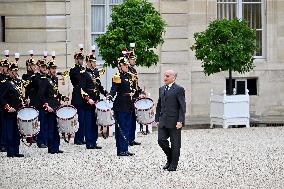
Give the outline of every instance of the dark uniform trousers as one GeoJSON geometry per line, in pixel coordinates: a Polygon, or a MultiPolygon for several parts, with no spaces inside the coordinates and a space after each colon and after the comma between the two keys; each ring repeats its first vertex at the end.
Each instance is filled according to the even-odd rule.
{"type": "Polygon", "coordinates": [[[59,133],[58,130],[56,116],[55,112],[50,112],[46,113],[45,119],[48,126],[48,153],[55,153],[59,151],[60,139],[59,133]]]}
{"type": "Polygon", "coordinates": [[[95,109],[92,107],[87,107],[85,113],[85,119],[84,117],[85,123],[85,127],[86,131],[85,134],[86,142],[86,146],[89,147],[96,146],[96,142],[98,137],[98,126],[96,124],[95,109]]]}
{"type": "Polygon", "coordinates": [[[122,152],[127,152],[128,150],[128,144],[130,133],[130,129],[132,125],[132,121],[133,113],[131,112],[122,112],[116,111],[115,114],[116,121],[115,128],[115,133],[117,152],[118,154],[122,152]],[[118,128],[120,127],[120,129],[118,128]],[[126,137],[126,141],[125,139],[126,137]],[[118,126],[119,124],[119,127],[118,126]]]}
{"type": "Polygon", "coordinates": [[[3,120],[3,124],[7,129],[7,156],[13,156],[17,154],[19,154],[19,150],[20,140],[19,132],[17,122],[17,114],[15,113],[6,113],[10,115],[8,115],[6,117],[4,113],[5,119],[3,120]]]}
{"type": "Polygon", "coordinates": [[[136,126],[136,115],[135,111],[133,111],[132,116],[132,121],[129,134],[129,142],[133,142],[135,140],[136,126]]]}
{"type": "Polygon", "coordinates": [[[39,146],[43,144],[47,146],[48,142],[48,128],[47,115],[47,111],[43,108],[38,108],[39,114],[40,127],[40,131],[38,135],[37,136],[37,145],[39,146]]]}
{"type": "Polygon", "coordinates": [[[75,133],[74,142],[76,144],[83,143],[85,135],[85,117],[86,111],[84,105],[75,105],[75,107],[77,110],[78,116],[79,128],[77,132],[75,133]]]}
{"type": "Polygon", "coordinates": [[[7,145],[7,125],[4,123],[5,119],[3,119],[3,112],[1,108],[0,111],[0,148],[2,149],[6,149],[7,145]]]}

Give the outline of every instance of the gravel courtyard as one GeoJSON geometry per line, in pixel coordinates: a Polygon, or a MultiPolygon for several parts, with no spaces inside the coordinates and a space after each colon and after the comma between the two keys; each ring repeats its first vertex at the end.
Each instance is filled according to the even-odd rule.
{"type": "Polygon", "coordinates": [[[47,149],[38,149],[35,144],[31,147],[27,147],[21,144],[20,151],[25,154],[25,158],[7,158],[5,153],[0,154],[0,189],[27,188],[94,188],[98,189],[103,188],[126,188],[130,189],[137,188],[153,189],[162,188],[279,188],[284,188],[284,127],[273,127],[263,128],[252,128],[192,130],[182,130],[182,146],[179,166],[177,172],[168,172],[161,169],[165,162],[165,157],[161,150],[157,144],[157,132],[145,136],[140,134],[136,140],[143,143],[141,146],[130,147],[130,151],[136,154],[134,157],[116,157],[115,141],[113,137],[106,139],[99,138],[98,143],[104,148],[101,150],[86,150],[84,146],[76,146],[72,144],[68,144],[62,141],[61,149],[66,153],[62,154],[47,154],[47,149]]]}

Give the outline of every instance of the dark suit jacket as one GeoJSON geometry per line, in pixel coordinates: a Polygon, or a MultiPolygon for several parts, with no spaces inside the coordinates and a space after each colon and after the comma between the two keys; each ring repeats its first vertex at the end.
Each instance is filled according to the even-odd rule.
{"type": "Polygon", "coordinates": [[[178,122],[182,122],[184,126],[185,119],[186,107],[185,97],[185,93],[184,88],[174,83],[173,84],[170,89],[166,92],[166,96],[165,93],[165,86],[160,87],[159,90],[159,96],[158,103],[156,108],[156,112],[155,121],[159,122],[159,126],[160,128],[164,127],[169,128],[175,128],[177,123],[178,122]]]}

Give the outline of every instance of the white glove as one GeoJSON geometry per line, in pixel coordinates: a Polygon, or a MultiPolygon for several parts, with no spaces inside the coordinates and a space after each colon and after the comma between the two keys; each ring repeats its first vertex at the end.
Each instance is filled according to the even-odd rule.
{"type": "Polygon", "coordinates": [[[54,110],[49,106],[47,106],[47,111],[49,112],[53,112],[54,110]]]}
{"type": "Polygon", "coordinates": [[[88,103],[92,105],[96,103],[91,99],[90,100],[89,98],[88,103]]]}

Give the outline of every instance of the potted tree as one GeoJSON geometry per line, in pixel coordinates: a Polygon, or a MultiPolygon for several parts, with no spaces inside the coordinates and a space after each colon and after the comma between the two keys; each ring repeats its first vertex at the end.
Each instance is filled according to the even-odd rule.
{"type": "Polygon", "coordinates": [[[98,45],[100,54],[105,62],[106,66],[117,67],[117,58],[121,52],[121,48],[131,48],[129,43],[135,43],[135,53],[137,56],[137,65],[149,67],[158,63],[158,55],[153,51],[157,46],[163,43],[163,34],[165,31],[165,22],[161,17],[160,13],[156,11],[152,4],[146,0],[126,0],[123,4],[113,7],[111,16],[112,22],[108,25],[106,33],[99,36],[96,41],[98,45]]]}
{"type": "Polygon", "coordinates": [[[206,75],[209,75],[223,71],[229,71],[229,90],[227,95],[225,90],[223,95],[214,95],[211,91],[210,106],[210,123],[211,127],[215,124],[223,125],[224,129],[231,125],[245,125],[249,128],[249,101],[248,90],[245,95],[233,95],[232,82],[232,72],[244,73],[251,71],[254,67],[254,60],[253,56],[257,47],[256,46],[256,31],[250,28],[245,21],[238,19],[226,20],[228,19],[219,19],[211,22],[205,31],[194,33],[195,42],[190,48],[195,51],[195,55],[197,59],[202,61],[202,67],[206,75]]]}

